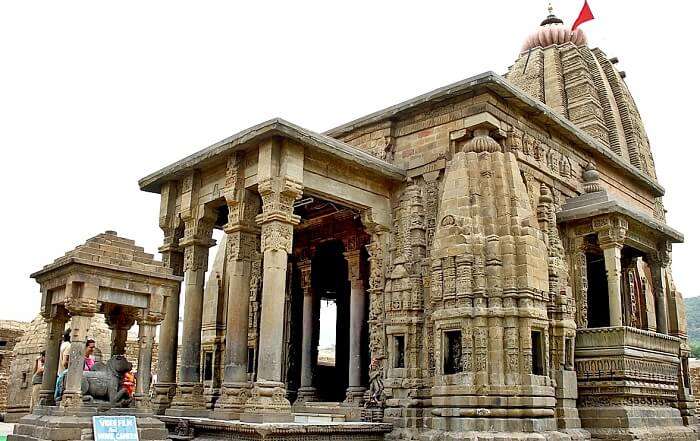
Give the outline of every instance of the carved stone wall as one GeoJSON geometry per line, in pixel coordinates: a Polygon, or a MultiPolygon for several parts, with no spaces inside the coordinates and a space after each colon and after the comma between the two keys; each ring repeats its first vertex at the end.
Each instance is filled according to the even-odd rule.
{"type": "Polygon", "coordinates": [[[4,414],[7,409],[8,388],[11,380],[11,365],[14,359],[14,348],[24,334],[29,324],[25,322],[2,320],[0,323],[0,414],[4,414]]]}

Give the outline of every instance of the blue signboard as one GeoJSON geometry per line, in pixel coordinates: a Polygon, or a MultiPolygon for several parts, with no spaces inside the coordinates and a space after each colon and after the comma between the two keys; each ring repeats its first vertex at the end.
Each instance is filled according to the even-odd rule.
{"type": "Polygon", "coordinates": [[[93,416],[94,441],[138,441],[138,436],[135,416],[120,416],[115,415],[111,416],[93,416]]]}

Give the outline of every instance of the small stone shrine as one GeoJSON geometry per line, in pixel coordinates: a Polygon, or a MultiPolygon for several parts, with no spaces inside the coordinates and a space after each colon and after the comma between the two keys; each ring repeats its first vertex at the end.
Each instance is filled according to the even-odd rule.
{"type": "Polygon", "coordinates": [[[151,362],[156,326],[162,321],[166,299],[176,294],[181,279],[130,240],[122,238],[111,230],[94,237],[32,275],[41,286],[41,313],[48,326],[45,345],[46,359],[39,404],[33,412],[20,420],[11,439],[16,440],[50,439],[55,441],[92,439],[91,415],[136,415],[140,439],[144,441],[165,439],[167,432],[163,423],[151,416],[149,394],[151,382],[151,362]],[[96,314],[103,314],[111,331],[111,359],[103,363],[97,363],[91,372],[83,372],[84,353],[90,320],[96,314]],[[132,408],[121,408],[127,403],[113,391],[119,387],[122,374],[132,368],[124,356],[128,329],[138,323],[140,345],[136,389],[132,408]],[[63,396],[57,404],[54,399],[61,338],[67,322],[71,330],[69,366],[65,375],[63,396]]]}

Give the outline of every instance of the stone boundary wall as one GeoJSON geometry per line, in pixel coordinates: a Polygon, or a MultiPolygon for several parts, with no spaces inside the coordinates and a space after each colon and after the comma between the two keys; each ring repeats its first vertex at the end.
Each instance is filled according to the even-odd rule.
{"type": "Polygon", "coordinates": [[[3,319],[0,323],[0,414],[4,414],[7,409],[8,386],[10,381],[10,370],[12,362],[14,359],[14,348],[17,343],[24,334],[29,324],[28,322],[12,321],[3,319]]]}

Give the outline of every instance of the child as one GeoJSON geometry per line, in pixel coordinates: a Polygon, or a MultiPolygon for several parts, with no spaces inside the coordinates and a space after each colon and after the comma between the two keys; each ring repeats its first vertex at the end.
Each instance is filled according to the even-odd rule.
{"type": "Polygon", "coordinates": [[[128,393],[129,397],[132,397],[135,390],[136,381],[133,373],[130,371],[124,374],[122,382],[122,388],[128,393]]]}

